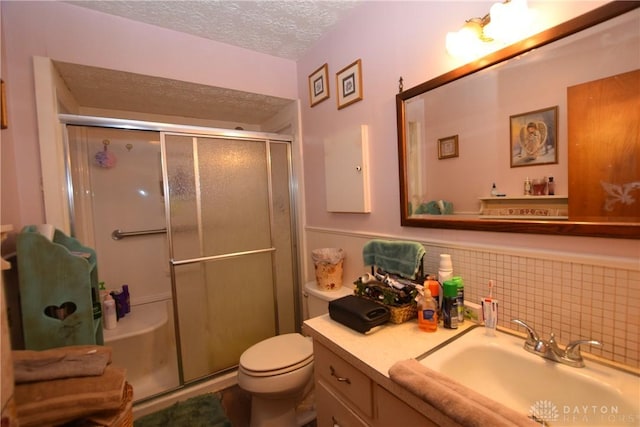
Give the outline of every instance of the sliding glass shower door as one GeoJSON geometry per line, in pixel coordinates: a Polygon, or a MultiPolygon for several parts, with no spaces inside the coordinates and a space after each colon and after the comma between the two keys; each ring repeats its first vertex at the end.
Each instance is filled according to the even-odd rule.
{"type": "Polygon", "coordinates": [[[293,323],[281,319],[295,319],[292,220],[290,187],[289,144],[266,140],[164,133],[162,137],[164,190],[167,223],[169,232],[171,269],[179,342],[179,356],[184,382],[189,382],[236,366],[242,352],[251,345],[280,332],[293,331],[293,323]]]}

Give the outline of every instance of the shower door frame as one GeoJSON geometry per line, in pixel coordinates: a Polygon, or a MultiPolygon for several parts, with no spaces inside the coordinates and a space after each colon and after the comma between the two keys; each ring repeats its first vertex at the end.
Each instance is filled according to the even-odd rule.
{"type": "MultiPolygon", "coordinates": [[[[73,186],[71,174],[69,144],[66,126],[71,125],[110,128],[127,130],[156,131],[163,141],[165,134],[181,134],[196,137],[214,137],[241,140],[263,141],[268,149],[270,142],[284,143],[288,144],[287,157],[287,163],[289,180],[288,184],[290,211],[291,259],[294,300],[294,329],[298,331],[302,313],[298,296],[300,292],[300,260],[297,220],[296,176],[294,175],[292,163],[293,137],[274,133],[214,128],[145,121],[66,114],[59,114],[58,118],[63,126],[64,142],[64,164],[70,231],[73,236],[76,227],[74,207],[73,186]]],[[[212,259],[219,259],[238,256],[246,253],[228,254],[175,262],[171,255],[169,261],[171,272],[172,299],[175,313],[174,325],[178,363],[179,383],[178,389],[187,387],[191,384],[223,373],[235,367],[219,372],[211,373],[206,377],[191,381],[185,383],[183,370],[179,328],[179,314],[176,310],[174,268],[178,265],[212,259]]],[[[276,334],[280,334],[276,285],[274,280],[274,296],[275,328],[276,334]]],[[[164,153],[162,159],[162,169],[165,195],[168,194],[164,153]]],[[[276,251],[273,247],[269,249],[259,250],[254,253],[276,251]]],[[[270,221],[273,222],[272,206],[270,201],[270,221]]],[[[171,237],[168,231],[167,238],[171,249],[171,237]]],[[[272,195],[271,184],[268,189],[270,199],[272,195]]],[[[169,197],[165,201],[165,208],[168,209],[169,197]]],[[[167,216],[165,220],[169,226],[170,220],[167,216]]],[[[173,389],[160,394],[175,391],[173,389]]],[[[269,170],[271,170],[271,165],[269,160],[269,170]]]]}

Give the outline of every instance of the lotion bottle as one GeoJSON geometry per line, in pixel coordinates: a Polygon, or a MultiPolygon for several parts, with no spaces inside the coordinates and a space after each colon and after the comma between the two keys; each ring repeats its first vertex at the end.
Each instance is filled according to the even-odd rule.
{"type": "Polygon", "coordinates": [[[108,330],[113,329],[117,326],[117,322],[116,307],[115,302],[113,298],[110,294],[107,294],[103,302],[103,308],[104,328],[108,330]]]}

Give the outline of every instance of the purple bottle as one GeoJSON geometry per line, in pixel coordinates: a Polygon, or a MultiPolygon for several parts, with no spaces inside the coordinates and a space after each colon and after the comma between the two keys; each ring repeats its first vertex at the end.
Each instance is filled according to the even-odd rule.
{"type": "Polygon", "coordinates": [[[129,313],[131,308],[130,301],[130,297],[129,288],[127,284],[122,285],[122,292],[124,295],[124,311],[125,313],[129,313]]]}

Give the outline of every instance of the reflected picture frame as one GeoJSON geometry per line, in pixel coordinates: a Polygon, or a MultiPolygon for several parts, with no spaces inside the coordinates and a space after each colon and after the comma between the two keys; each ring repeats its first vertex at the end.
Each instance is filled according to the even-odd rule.
{"type": "Polygon", "coordinates": [[[336,85],[338,93],[337,98],[337,108],[339,110],[363,99],[362,80],[362,64],[361,59],[358,59],[346,67],[336,73],[336,85]]]}
{"type": "Polygon", "coordinates": [[[510,145],[510,168],[558,163],[558,106],[550,107],[509,116],[510,145]]]}
{"type": "Polygon", "coordinates": [[[308,78],[309,86],[309,95],[310,107],[313,107],[330,97],[328,77],[328,64],[326,63],[310,74],[308,78]]]}
{"type": "Polygon", "coordinates": [[[458,135],[450,136],[438,139],[438,160],[459,157],[459,150],[458,135]]]}

